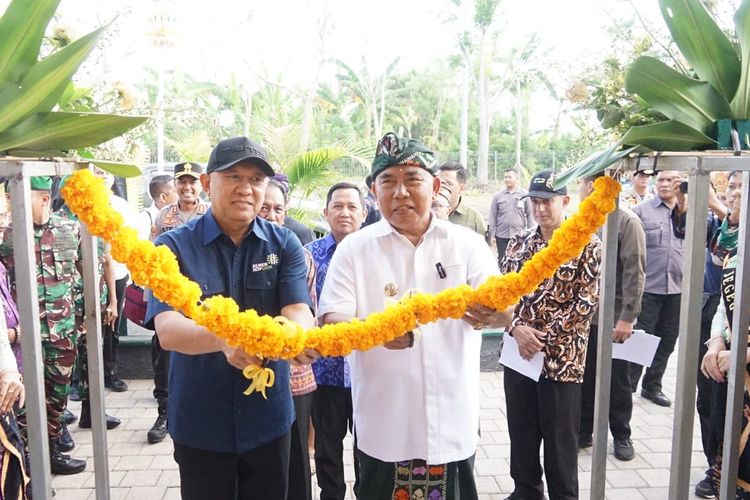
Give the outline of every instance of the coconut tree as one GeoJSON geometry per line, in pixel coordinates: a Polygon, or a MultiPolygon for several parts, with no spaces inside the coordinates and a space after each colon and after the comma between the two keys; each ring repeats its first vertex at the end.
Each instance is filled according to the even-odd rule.
{"type": "MultiPolygon", "coordinates": [[[[71,80],[77,70],[94,48],[108,26],[104,26],[39,59],[46,28],[59,5],[59,0],[12,0],[0,20],[0,155],[20,157],[40,157],[65,156],[110,140],[143,123],[148,118],[141,116],[125,116],[100,113],[59,111],[59,104],[69,100],[74,89],[71,80]]],[[[96,160],[91,162],[120,176],[137,176],[141,172],[136,166],[96,160]]]]}
{"type": "Polygon", "coordinates": [[[362,172],[364,177],[372,157],[371,145],[351,140],[338,141],[331,145],[307,150],[301,149],[299,138],[302,130],[296,125],[289,125],[278,127],[267,125],[260,125],[261,140],[266,147],[271,163],[275,165],[288,176],[291,190],[298,200],[305,199],[318,190],[330,186],[335,177],[334,163],[345,158],[349,158],[362,166],[362,172]]]}
{"type": "Polygon", "coordinates": [[[626,92],[636,95],[640,102],[665,116],[666,120],[651,124],[631,127],[615,145],[595,154],[564,172],[558,179],[558,184],[603,170],[630,152],[656,150],[686,151],[728,146],[733,131],[742,143],[735,145],[744,149],[750,148],[750,126],[746,120],[750,119],[750,0],[743,0],[734,16],[736,38],[739,42],[739,52],[700,0],[660,0],[660,9],[673,40],[692,69],[688,75],[652,57],[642,55],[627,68],[625,83],[626,92]]]}

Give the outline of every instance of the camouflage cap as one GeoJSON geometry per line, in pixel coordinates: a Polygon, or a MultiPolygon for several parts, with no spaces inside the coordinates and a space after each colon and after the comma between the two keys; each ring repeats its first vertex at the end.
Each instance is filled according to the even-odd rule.
{"type": "Polygon", "coordinates": [[[47,176],[34,176],[30,178],[31,190],[36,191],[51,191],[53,183],[52,178],[47,176]]]}

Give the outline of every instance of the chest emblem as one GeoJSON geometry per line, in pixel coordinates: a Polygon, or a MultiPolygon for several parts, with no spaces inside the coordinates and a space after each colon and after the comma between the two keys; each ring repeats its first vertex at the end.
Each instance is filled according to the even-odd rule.
{"type": "Polygon", "coordinates": [[[252,272],[258,272],[271,270],[274,266],[279,264],[279,260],[278,256],[274,253],[267,255],[266,262],[256,263],[252,265],[252,272]]]}

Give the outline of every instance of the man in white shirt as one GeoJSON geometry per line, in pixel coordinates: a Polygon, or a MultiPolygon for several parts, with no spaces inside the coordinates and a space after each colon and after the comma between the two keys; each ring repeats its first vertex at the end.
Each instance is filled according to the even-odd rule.
{"type": "MultiPolygon", "coordinates": [[[[443,320],[419,327],[421,336],[409,331],[383,346],[350,354],[354,418],[360,467],[359,499],[408,498],[477,498],[472,469],[479,428],[479,362],[481,343],[481,325],[500,323],[498,314],[481,307],[473,307],[462,320],[443,320]]],[[[432,152],[416,140],[406,140],[389,133],[380,140],[372,168],[373,188],[383,219],[344,238],[333,256],[322,292],[318,313],[324,323],[334,323],[359,318],[384,309],[388,301],[400,298],[415,290],[432,293],[463,284],[478,286],[496,270],[494,258],[481,236],[468,229],[433,217],[430,210],[433,197],[440,187],[432,152]]]]}
{"type": "MultiPolygon", "coordinates": [[[[104,375],[105,387],[115,392],[123,392],[127,390],[127,384],[121,379],[116,376],[117,366],[117,353],[119,342],[119,331],[125,298],[125,292],[130,276],[126,265],[111,259],[111,265],[115,280],[115,288],[117,309],[114,322],[104,327],[103,336],[103,351],[104,375]]],[[[110,192],[110,206],[123,216],[125,225],[137,228],[137,218],[126,200],[110,192]]],[[[99,177],[103,178],[108,189],[111,189],[114,182],[114,176],[108,172],[95,167],[94,173],[99,177]]]]}
{"type": "Polygon", "coordinates": [[[152,200],[151,205],[141,211],[138,215],[138,232],[141,239],[155,239],[155,229],[154,225],[162,210],[168,206],[177,203],[178,197],[171,175],[164,174],[155,176],[149,181],[149,194],[152,200]]]}

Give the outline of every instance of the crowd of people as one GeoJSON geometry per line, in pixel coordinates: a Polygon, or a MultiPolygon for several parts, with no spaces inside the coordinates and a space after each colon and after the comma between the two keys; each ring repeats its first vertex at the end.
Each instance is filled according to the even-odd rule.
{"type": "MultiPolygon", "coordinates": [[[[309,349],[289,361],[261,358],[231,345],[129,281],[128,268],[112,259],[107,242],[97,241],[106,388],[126,392],[128,385],[117,376],[118,334],[126,300],[141,308],[139,324],[154,331],[151,352],[157,415],[145,438],[151,444],[172,437],[183,498],[312,499],[312,474],[316,475],[321,500],[346,498],[344,439],[353,434],[354,492],[358,499],[478,499],[472,466],[479,441],[479,366],[483,327],[503,328],[524,360],[543,353],[542,373],[537,381],[505,366],[503,378],[510,447],[510,473],[515,486],[509,500],[539,500],[547,493],[551,499],[578,499],[578,452],[592,445],[601,246],[599,235],[592,235],[583,252],[511,308],[500,312],[472,304],[463,319],[445,319],[402,334],[384,345],[344,357],[324,357],[309,349]],[[251,364],[274,369],[276,382],[263,393],[242,394],[248,383],[242,371],[251,364]]],[[[458,162],[437,163],[433,152],[418,141],[388,133],[380,140],[363,190],[357,183],[339,182],[327,189],[323,216],[330,230],[320,237],[289,215],[290,179],[270,163],[263,146],[243,136],[223,140],[213,150],[207,164],[178,162],[172,175],[157,175],[148,182],[152,204],[137,215],[113,192],[109,202],[142,237],[168,247],[177,257],[181,272],[200,285],[204,299],[218,294],[233,298],[241,308],[288,318],[306,328],[363,318],[416,291],[434,293],[460,285],[477,286],[494,274],[515,272],[547,245],[564,220],[571,198],[566,187],[557,187],[552,171],[537,172],[524,190],[517,169],[504,172],[504,188],[493,196],[487,220],[465,200],[469,172],[458,162]]],[[[653,175],[636,171],[618,209],[614,342],[626,342],[637,328],[661,338],[650,368],[613,359],[609,421],[616,460],[629,461],[636,456],[630,428],[634,393],[659,406],[671,406],[661,382],[678,336],[687,200],[684,180],[679,172],[661,171],[653,175]]],[[[51,471],[55,474],[79,474],[87,464],[66,453],[76,448],[67,426],[91,427],[81,273],[80,224],[55,195],[62,179],[35,177],[31,184],[51,471]],[[66,410],[71,387],[83,406],[79,417],[66,410]]],[[[741,191],[740,172],[730,172],[723,192],[710,191],[701,337],[702,345],[697,405],[708,472],[694,491],[711,499],[721,482],[721,459],[741,191]]],[[[19,322],[14,296],[13,219],[3,219],[0,258],[0,344],[0,436],[8,463],[0,479],[22,498],[29,490],[19,322]]],[[[750,454],[742,444],[737,498],[750,498],[750,454]]],[[[578,199],[591,195],[597,174],[578,180],[578,199]]],[[[746,375],[744,427],[750,428],[750,375],[746,375]]],[[[107,429],[117,428],[121,420],[107,414],[107,429]]],[[[110,188],[114,179],[104,171],[96,171],[110,188]]]]}

